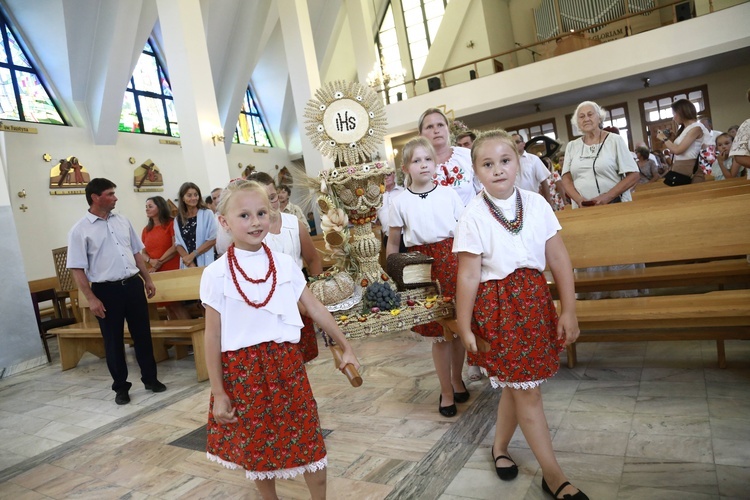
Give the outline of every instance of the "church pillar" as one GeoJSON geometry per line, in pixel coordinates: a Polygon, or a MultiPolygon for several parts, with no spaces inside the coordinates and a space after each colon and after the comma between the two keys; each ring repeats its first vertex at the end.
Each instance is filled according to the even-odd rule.
{"type": "Polygon", "coordinates": [[[304,114],[307,103],[321,85],[319,70],[317,63],[308,8],[306,0],[278,0],[279,16],[289,72],[292,94],[306,172],[309,177],[316,177],[321,170],[332,167],[332,162],[329,158],[324,159],[320,153],[312,144],[305,131],[305,119],[304,114]]]}
{"type": "MultiPolygon", "coordinates": [[[[211,137],[223,133],[212,76],[200,4],[199,0],[157,0],[157,7],[178,121],[186,173],[185,181],[190,181],[199,185],[206,196],[214,187],[224,187],[230,179],[227,158],[223,143],[211,137]]],[[[223,140],[232,141],[231,135],[223,140]]]]}

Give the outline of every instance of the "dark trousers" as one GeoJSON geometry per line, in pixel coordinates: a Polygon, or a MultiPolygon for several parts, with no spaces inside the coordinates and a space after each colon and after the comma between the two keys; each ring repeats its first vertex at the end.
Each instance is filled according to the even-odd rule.
{"type": "Polygon", "coordinates": [[[124,321],[127,321],[129,332],[134,343],[135,355],[141,371],[141,382],[151,383],[157,380],[157,371],[153,351],[147,301],[142,280],[138,274],[130,279],[116,282],[92,283],[92,291],[105,307],[105,318],[98,318],[105,347],[107,365],[113,379],[112,390],[117,391],[128,389],[133,385],[127,381],[128,371],[125,354],[124,335],[124,321]]]}

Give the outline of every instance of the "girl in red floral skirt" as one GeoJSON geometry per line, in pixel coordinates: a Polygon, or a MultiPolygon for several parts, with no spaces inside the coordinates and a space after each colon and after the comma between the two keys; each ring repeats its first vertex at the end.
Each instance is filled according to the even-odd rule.
{"type": "Polygon", "coordinates": [[[210,459],[231,468],[243,468],[248,478],[253,480],[264,499],[276,499],[275,478],[292,478],[303,473],[313,499],[325,498],[327,459],[316,406],[297,344],[302,323],[297,306],[298,301],[305,307],[312,318],[322,326],[343,349],[342,369],[347,363],[359,367],[356,357],[332,316],[307,288],[303,273],[288,255],[271,251],[263,242],[270,225],[270,204],[265,189],[257,183],[239,179],[227,187],[219,203],[219,223],[231,233],[234,242],[223,256],[205,269],[201,282],[201,299],[206,309],[205,349],[212,394],[208,425],[207,454],[210,459]]]}
{"type": "Polygon", "coordinates": [[[518,467],[508,454],[508,446],[518,424],[543,471],[542,489],[555,498],[580,500],[589,498],[569,483],[556,460],[542,403],[540,385],[558,371],[559,351],[577,339],[579,331],[575,310],[574,283],[571,262],[559,232],[561,228],[546,200],[538,194],[518,189],[514,185],[519,166],[519,158],[510,136],[503,131],[492,131],[482,135],[472,146],[473,169],[486,190],[468,205],[458,222],[453,249],[458,255],[457,314],[459,333],[473,363],[485,368],[494,387],[503,387],[498,410],[494,441],[491,451],[497,474],[502,480],[512,480],[518,475],[518,467]],[[562,308],[559,320],[542,271],[548,262],[560,294],[562,308]],[[478,353],[477,336],[489,343],[490,352],[478,353]]]}
{"type": "MultiPolygon", "coordinates": [[[[417,251],[434,258],[432,266],[432,279],[439,281],[444,296],[455,296],[457,260],[452,252],[453,234],[456,222],[464,207],[460,197],[453,188],[439,185],[433,180],[436,168],[434,148],[424,136],[408,141],[404,148],[402,168],[408,179],[408,190],[392,200],[389,215],[389,232],[386,255],[399,252],[399,239],[403,228],[404,243],[410,251],[417,251]]],[[[462,373],[465,351],[461,342],[444,342],[443,329],[440,324],[434,322],[414,327],[414,331],[433,340],[432,354],[441,389],[439,404],[439,413],[447,418],[457,415],[456,402],[462,403],[467,401],[470,395],[462,379],[462,373]]]]}

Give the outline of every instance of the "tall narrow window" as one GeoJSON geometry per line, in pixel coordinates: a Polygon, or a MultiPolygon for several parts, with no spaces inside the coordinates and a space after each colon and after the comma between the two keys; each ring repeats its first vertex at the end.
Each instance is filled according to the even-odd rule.
{"type": "Polygon", "coordinates": [[[400,82],[403,82],[403,75],[404,71],[402,63],[393,13],[392,5],[389,3],[378,34],[376,41],[377,48],[380,56],[381,70],[383,83],[387,83],[388,89],[388,97],[385,102],[393,102],[407,98],[407,94],[405,85],[396,85],[400,82]],[[388,82],[384,81],[388,78],[388,82]]]}
{"type": "Polygon", "coordinates": [[[119,126],[119,130],[123,132],[144,133],[180,137],[171,87],[150,38],[144,48],[129,82],[125,93],[119,126]]]}
{"type": "Polygon", "coordinates": [[[415,78],[420,76],[428,55],[431,46],[434,40],[442,20],[448,0],[401,0],[402,7],[413,72],[415,78]]]}
{"type": "Polygon", "coordinates": [[[243,102],[233,140],[236,143],[253,145],[267,147],[273,147],[260,113],[256,105],[250,86],[248,85],[243,102]]]}
{"type": "Polygon", "coordinates": [[[42,123],[67,125],[55,103],[51,99],[50,95],[27,54],[12,31],[4,15],[0,10],[0,29],[2,29],[2,46],[0,50],[0,119],[4,119],[42,123]]]}

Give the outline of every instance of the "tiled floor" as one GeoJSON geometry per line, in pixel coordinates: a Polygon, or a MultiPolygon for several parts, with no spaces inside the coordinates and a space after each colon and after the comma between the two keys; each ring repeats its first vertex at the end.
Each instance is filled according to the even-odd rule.
{"type": "MultiPolygon", "coordinates": [[[[562,368],[556,377],[543,385],[545,409],[558,459],[573,482],[594,499],[709,499],[750,497],[750,342],[727,341],[729,369],[716,369],[715,345],[710,342],[666,342],[580,345],[576,369],[562,368]]],[[[257,498],[257,493],[241,472],[228,470],[206,460],[204,453],[167,444],[205,424],[209,383],[196,383],[192,358],[159,363],[160,378],[170,388],[164,393],[152,395],[135,383],[130,406],[115,406],[105,362],[87,354],[76,369],[60,373],[59,361],[0,381],[0,498],[17,499],[52,498],[257,498]]],[[[498,395],[485,380],[468,385],[473,394],[468,404],[459,405],[459,416],[447,420],[436,412],[438,392],[429,346],[405,333],[355,343],[363,367],[364,386],[354,389],[333,367],[327,351],[307,366],[324,428],[334,431],[325,439],[329,454],[328,497],[352,499],[542,499],[541,472],[519,431],[509,450],[521,467],[518,479],[505,483],[495,476],[490,453],[498,395]]],[[[303,480],[279,481],[277,487],[281,498],[309,498],[303,480]]]]}

